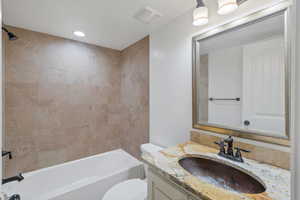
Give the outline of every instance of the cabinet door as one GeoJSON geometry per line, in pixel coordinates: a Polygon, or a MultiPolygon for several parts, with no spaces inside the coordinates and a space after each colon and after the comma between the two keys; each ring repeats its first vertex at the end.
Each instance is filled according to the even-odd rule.
{"type": "Polygon", "coordinates": [[[157,188],[155,188],[154,191],[154,199],[157,200],[172,200],[171,197],[168,196],[161,191],[157,188]]]}
{"type": "Polygon", "coordinates": [[[149,170],[148,177],[148,200],[188,200],[188,195],[182,191],[179,187],[176,186],[172,183],[160,177],[160,176],[153,173],[149,170]]]}
{"type": "Polygon", "coordinates": [[[202,200],[199,198],[197,198],[190,196],[189,195],[188,200],[202,200]]]}
{"type": "Polygon", "coordinates": [[[257,131],[263,131],[281,136],[285,131],[285,85],[284,42],[284,37],[277,37],[275,38],[266,40],[244,46],[243,51],[244,56],[243,59],[243,111],[242,113],[244,122],[249,121],[244,128],[257,131]]]}

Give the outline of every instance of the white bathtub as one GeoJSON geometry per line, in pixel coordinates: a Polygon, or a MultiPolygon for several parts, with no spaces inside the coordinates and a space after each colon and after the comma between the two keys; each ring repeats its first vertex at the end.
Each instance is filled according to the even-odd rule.
{"type": "Polygon", "coordinates": [[[143,164],[139,161],[121,149],[113,151],[86,158],[47,168],[27,173],[24,174],[24,180],[20,182],[15,182],[4,185],[2,189],[6,193],[11,195],[16,193],[21,195],[21,200],[101,200],[105,192],[112,186],[124,180],[135,178],[144,178],[144,171],[143,164]]]}

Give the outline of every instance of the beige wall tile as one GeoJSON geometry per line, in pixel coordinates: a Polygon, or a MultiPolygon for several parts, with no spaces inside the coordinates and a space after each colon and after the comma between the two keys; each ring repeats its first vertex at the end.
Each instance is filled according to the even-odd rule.
{"type": "Polygon", "coordinates": [[[5,176],[12,176],[20,172],[26,172],[50,166],[119,148],[123,148],[133,155],[139,157],[139,145],[149,141],[148,128],[149,47],[149,39],[145,38],[122,52],[39,33],[13,27],[7,27],[20,38],[12,42],[5,40],[5,149],[13,151],[14,160],[5,160],[5,176]]]}
{"type": "Polygon", "coordinates": [[[149,142],[149,84],[144,84],[149,82],[149,37],[147,37],[142,40],[122,51],[121,56],[121,103],[125,106],[125,110],[123,118],[126,120],[122,121],[122,126],[121,137],[125,139],[122,142],[122,147],[127,151],[137,157],[140,157],[140,144],[149,142]]]}

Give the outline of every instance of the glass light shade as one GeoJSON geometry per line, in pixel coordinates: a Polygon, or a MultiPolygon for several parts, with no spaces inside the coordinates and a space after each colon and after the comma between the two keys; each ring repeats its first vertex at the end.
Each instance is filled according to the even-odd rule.
{"type": "Polygon", "coordinates": [[[218,10],[218,14],[223,15],[224,15],[228,14],[232,12],[238,8],[237,0],[218,0],[218,5],[219,9],[218,10]]]}
{"type": "Polygon", "coordinates": [[[193,25],[195,26],[199,26],[204,25],[208,23],[208,8],[206,7],[199,7],[195,9],[193,15],[193,25]]]}
{"type": "Polygon", "coordinates": [[[75,31],[72,33],[76,36],[81,37],[85,37],[85,33],[84,33],[80,31],[75,31]]]}

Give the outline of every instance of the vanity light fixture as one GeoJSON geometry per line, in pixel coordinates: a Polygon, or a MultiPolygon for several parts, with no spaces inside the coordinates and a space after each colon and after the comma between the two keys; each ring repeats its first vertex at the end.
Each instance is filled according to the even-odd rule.
{"type": "Polygon", "coordinates": [[[205,5],[203,1],[204,0],[197,0],[197,6],[193,13],[193,25],[195,26],[199,26],[204,25],[208,23],[208,9],[205,5]]]}
{"type": "Polygon", "coordinates": [[[228,14],[234,11],[238,8],[238,4],[237,0],[218,0],[218,14],[223,15],[224,15],[228,14]]]}
{"type": "Polygon", "coordinates": [[[225,15],[230,13],[236,10],[239,6],[241,4],[246,1],[248,0],[218,0],[218,14],[221,15],[225,15]]]}
{"type": "Polygon", "coordinates": [[[73,34],[78,37],[85,37],[85,33],[84,33],[80,31],[74,31],[73,34]]]}

